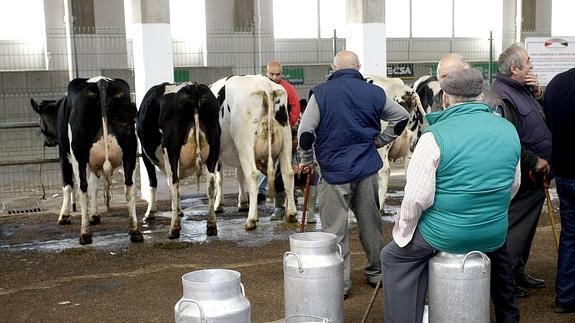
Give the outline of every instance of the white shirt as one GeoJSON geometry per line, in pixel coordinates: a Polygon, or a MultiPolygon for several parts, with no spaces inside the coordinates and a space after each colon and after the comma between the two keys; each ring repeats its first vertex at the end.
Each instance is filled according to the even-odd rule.
{"type": "MultiPolygon", "coordinates": [[[[423,211],[432,206],[434,203],[436,180],[436,173],[440,159],[440,150],[432,133],[424,133],[419,140],[413,154],[406,173],[406,183],[404,191],[404,196],[400,210],[397,215],[393,231],[393,238],[399,247],[404,247],[411,241],[419,220],[423,211]]],[[[518,162],[512,187],[512,192],[511,197],[515,196],[519,188],[521,175],[520,162],[518,162]]]]}

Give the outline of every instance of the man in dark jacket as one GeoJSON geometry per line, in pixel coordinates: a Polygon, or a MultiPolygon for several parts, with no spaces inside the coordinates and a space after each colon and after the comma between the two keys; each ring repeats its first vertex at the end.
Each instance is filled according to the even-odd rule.
{"type": "Polygon", "coordinates": [[[545,199],[544,182],[548,178],[550,170],[549,162],[551,157],[551,134],[547,126],[543,109],[541,105],[543,94],[536,75],[531,74],[532,67],[528,53],[521,47],[514,45],[505,50],[499,57],[499,72],[492,86],[493,92],[503,99],[505,106],[503,116],[515,125],[521,142],[521,171],[522,175],[520,189],[511,202],[509,211],[508,249],[513,267],[514,274],[517,286],[516,297],[527,297],[527,288],[544,288],[544,281],[528,275],[525,268],[543,204],[545,199]]]}
{"type": "Polygon", "coordinates": [[[575,140],[575,67],[555,76],[546,88],[545,103],[548,119],[549,127],[552,133],[552,155],[551,159],[555,174],[556,187],[560,202],[561,230],[557,269],[555,309],[555,313],[570,313],[575,312],[575,189],[575,140]]]}
{"type": "Polygon", "coordinates": [[[386,95],[380,87],[367,83],[359,71],[360,67],[359,60],[355,53],[348,51],[341,51],[334,57],[333,72],[326,81],[312,88],[310,98],[298,130],[299,148],[301,159],[300,167],[304,172],[311,171],[314,166],[314,152],[321,171],[321,180],[318,186],[318,198],[322,230],[337,235],[344,259],[344,297],[351,287],[350,270],[349,243],[347,233],[348,211],[353,211],[357,220],[360,238],[368,259],[364,273],[369,285],[375,287],[381,276],[379,253],[383,246],[382,231],[382,220],[379,212],[378,189],[378,170],[384,165],[376,149],[389,143],[402,133],[407,123],[409,115],[405,109],[386,95]],[[381,131],[381,119],[389,123],[383,132],[381,131]]]}

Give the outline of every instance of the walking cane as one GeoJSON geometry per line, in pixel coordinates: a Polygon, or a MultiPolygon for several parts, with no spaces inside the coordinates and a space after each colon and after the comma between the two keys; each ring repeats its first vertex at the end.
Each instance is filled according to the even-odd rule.
{"type": "Polygon", "coordinates": [[[308,209],[308,203],[309,195],[310,185],[312,174],[310,171],[307,175],[306,183],[304,191],[304,200],[302,212],[302,217],[300,227],[300,232],[304,232],[305,226],[307,207],[308,209]]]}
{"type": "Polygon", "coordinates": [[[552,230],[556,248],[557,251],[559,248],[559,239],[556,230],[555,220],[553,216],[553,212],[552,207],[550,194],[547,186],[544,181],[544,184],[543,184],[546,197],[546,201],[548,212],[547,211],[552,230]]]}
{"type": "Polygon", "coordinates": [[[371,300],[361,322],[361,323],[365,323],[376,297],[381,285],[382,281],[381,279],[380,279],[377,284],[371,300]]]}

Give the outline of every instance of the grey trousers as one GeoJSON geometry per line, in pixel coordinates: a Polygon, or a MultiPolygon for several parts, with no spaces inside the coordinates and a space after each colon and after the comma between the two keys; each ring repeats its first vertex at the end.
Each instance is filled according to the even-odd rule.
{"type": "Polygon", "coordinates": [[[401,248],[393,241],[384,247],[381,253],[381,262],[384,297],[384,321],[387,323],[418,323],[422,321],[425,302],[425,297],[428,285],[428,261],[435,253],[434,249],[423,237],[417,228],[413,237],[405,247],[401,248]]]}
{"type": "Polygon", "coordinates": [[[511,202],[509,209],[509,223],[507,239],[507,245],[510,258],[513,269],[515,275],[522,274],[529,257],[531,247],[545,198],[545,194],[542,187],[537,187],[533,188],[531,184],[528,183],[521,186],[518,192],[511,202]]]}
{"type": "Polygon", "coordinates": [[[348,210],[352,210],[356,217],[359,230],[359,237],[368,260],[364,273],[368,281],[375,283],[379,281],[381,274],[379,255],[383,246],[382,219],[379,212],[378,189],[378,175],[376,173],[359,181],[344,184],[332,185],[321,179],[318,185],[318,199],[322,231],[335,234],[338,242],[341,246],[344,260],[344,295],[351,287],[349,245],[348,232],[348,210]]]}

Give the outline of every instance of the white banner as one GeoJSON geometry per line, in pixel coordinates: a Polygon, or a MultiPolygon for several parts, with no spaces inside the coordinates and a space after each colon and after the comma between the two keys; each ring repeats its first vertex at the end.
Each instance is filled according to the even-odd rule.
{"type": "Polygon", "coordinates": [[[525,47],[530,56],[533,67],[532,72],[539,77],[540,86],[546,86],[554,76],[562,72],[575,67],[575,38],[531,38],[527,37],[525,40],[525,47]]]}

